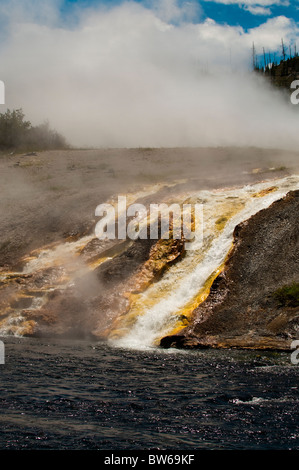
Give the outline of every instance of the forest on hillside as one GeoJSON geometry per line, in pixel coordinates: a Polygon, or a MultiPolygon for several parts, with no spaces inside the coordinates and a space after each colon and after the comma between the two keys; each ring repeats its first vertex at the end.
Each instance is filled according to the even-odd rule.
{"type": "Polygon", "coordinates": [[[282,38],[281,43],[281,54],[266,52],[264,47],[262,50],[262,54],[257,54],[257,53],[254,43],[252,49],[252,67],[255,72],[264,76],[270,80],[275,86],[290,89],[291,83],[295,80],[299,79],[299,55],[297,51],[296,45],[287,47],[282,38]]]}

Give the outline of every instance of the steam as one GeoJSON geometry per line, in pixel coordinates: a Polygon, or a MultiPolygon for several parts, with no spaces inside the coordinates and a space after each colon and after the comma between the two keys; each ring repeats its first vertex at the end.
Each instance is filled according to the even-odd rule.
{"type": "Polygon", "coordinates": [[[210,19],[202,20],[200,7],[192,2],[179,3],[174,0],[165,0],[144,5],[130,1],[108,8],[77,10],[71,18],[63,20],[60,14],[61,1],[57,0],[35,2],[27,0],[22,2],[12,1],[0,8],[2,33],[0,46],[1,78],[6,86],[6,106],[11,109],[22,107],[26,116],[35,125],[47,119],[73,146],[104,147],[152,147],[250,145],[265,147],[298,148],[298,111],[279,91],[274,91],[262,80],[252,76],[250,69],[252,41],[258,47],[273,50],[278,47],[282,36],[287,43],[298,35],[298,28],[293,21],[284,17],[272,18],[260,26],[247,32],[241,28],[218,24],[210,19]]]}

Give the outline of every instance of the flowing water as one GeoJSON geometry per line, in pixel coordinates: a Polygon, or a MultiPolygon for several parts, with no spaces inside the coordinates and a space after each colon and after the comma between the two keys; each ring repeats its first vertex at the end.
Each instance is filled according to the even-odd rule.
{"type": "Polygon", "coordinates": [[[181,329],[180,318],[188,318],[192,312],[207,296],[212,282],[221,270],[232,246],[234,229],[237,225],[284,196],[288,191],[299,187],[299,178],[294,176],[277,180],[271,184],[266,182],[240,188],[225,189],[216,191],[203,191],[188,198],[188,202],[194,203],[202,203],[204,212],[203,240],[194,248],[187,251],[184,259],[170,268],[159,282],[153,284],[144,292],[135,296],[131,296],[132,300],[129,312],[120,325],[118,324],[115,336],[111,335],[111,341],[119,346],[141,348],[154,345],[162,336],[181,329]],[[130,319],[128,327],[126,324],[126,318],[130,319]],[[135,324],[130,320],[135,316],[135,324]]]}
{"type": "MultiPolygon", "coordinates": [[[[109,330],[107,341],[83,341],[26,337],[35,329],[35,316],[47,304],[50,294],[58,289],[61,294],[78,279],[120,253],[123,245],[111,254],[104,243],[102,252],[83,258],[84,248],[94,240],[94,233],[78,240],[43,248],[28,255],[20,271],[13,273],[1,272],[2,304],[0,335],[5,347],[5,364],[0,364],[0,395],[1,413],[0,449],[143,449],[299,449],[298,410],[298,365],[292,364],[288,353],[276,353],[221,350],[188,351],[162,350],[157,347],[159,337],[182,327],[181,318],[188,319],[194,308],[206,298],[213,280],[221,270],[232,246],[234,227],[299,186],[297,175],[242,187],[185,193],[176,197],[182,202],[203,204],[204,213],[203,239],[179,261],[171,265],[158,282],[152,283],[143,291],[129,295],[129,309],[109,330]],[[30,285],[30,275],[38,284],[30,285]]],[[[151,187],[128,197],[130,203],[157,192],[161,188],[151,187]]]]}
{"type": "Polygon", "coordinates": [[[77,449],[123,450],[174,449],[178,450],[225,449],[299,449],[298,404],[298,388],[299,366],[291,364],[289,353],[263,353],[240,351],[189,351],[161,350],[153,348],[142,351],[113,348],[106,343],[82,341],[60,341],[25,338],[5,337],[5,365],[0,365],[0,402],[1,406],[0,423],[0,449],[77,449]]]}
{"type": "MultiPolygon", "coordinates": [[[[126,315],[121,315],[117,318],[118,312],[114,312],[116,318],[109,332],[109,340],[119,346],[141,348],[157,344],[162,336],[179,330],[190,317],[193,311],[208,295],[211,284],[222,268],[232,246],[235,226],[290,192],[299,187],[299,178],[295,175],[236,188],[227,188],[207,191],[195,191],[172,194],[162,202],[186,204],[200,204],[203,208],[203,238],[195,242],[182,259],[170,266],[158,282],[150,283],[145,290],[127,296],[129,304],[126,315]]],[[[22,271],[14,273],[0,272],[0,283],[3,301],[1,306],[0,335],[15,335],[20,336],[33,334],[36,329],[36,320],[38,313],[45,307],[52,293],[59,291],[61,295],[86,275],[120,254],[125,247],[122,240],[115,240],[116,248],[113,253],[108,253],[106,240],[99,252],[87,251],[88,257],[84,255],[86,248],[91,245],[96,238],[93,233],[77,240],[65,242],[37,250],[24,258],[22,271]],[[31,286],[27,276],[34,278],[31,286]]],[[[152,185],[136,193],[126,195],[128,205],[158,194],[163,185],[152,185]]],[[[103,327],[93,326],[95,332],[103,327]]],[[[115,197],[109,203],[116,205],[115,197]]],[[[104,313],[99,311],[99,317],[104,313]]]]}

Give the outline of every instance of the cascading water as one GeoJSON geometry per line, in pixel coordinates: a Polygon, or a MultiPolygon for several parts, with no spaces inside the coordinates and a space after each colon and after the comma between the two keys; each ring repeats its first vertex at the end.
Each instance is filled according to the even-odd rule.
{"type": "MultiPolygon", "coordinates": [[[[234,229],[237,225],[284,196],[290,191],[299,188],[299,176],[291,176],[283,178],[271,180],[238,188],[226,188],[218,190],[193,191],[188,193],[169,194],[164,201],[170,204],[174,202],[193,204],[199,203],[203,205],[203,240],[168,267],[160,279],[149,283],[142,292],[128,292],[128,307],[125,313],[115,312],[115,317],[106,334],[110,343],[117,347],[134,348],[141,349],[155,346],[161,337],[179,330],[186,325],[193,311],[208,295],[212,282],[220,272],[232,246],[234,229]]],[[[74,241],[70,241],[47,247],[30,254],[26,259],[23,270],[18,273],[1,273],[2,292],[12,292],[12,302],[7,293],[2,296],[0,330],[1,335],[29,335],[33,332],[39,313],[47,303],[50,292],[57,290],[62,293],[77,280],[122,253],[122,244],[117,245],[119,249],[107,255],[105,242],[98,253],[88,252],[87,258],[83,256],[84,251],[95,239],[94,233],[74,241]],[[40,273],[38,287],[30,282],[40,273]]],[[[141,191],[127,195],[127,203],[131,204],[145,197],[157,195],[164,185],[152,185],[141,191]]]]}
{"type": "Polygon", "coordinates": [[[192,196],[193,202],[200,201],[204,203],[204,235],[203,246],[196,250],[188,251],[184,259],[174,266],[170,268],[161,280],[133,299],[130,310],[119,325],[117,330],[111,332],[111,343],[120,347],[141,349],[154,346],[161,337],[181,328],[180,318],[186,318],[208,295],[210,286],[214,278],[218,275],[225,260],[232,246],[234,229],[240,223],[246,220],[259,211],[270,206],[274,202],[287,194],[290,190],[298,188],[298,177],[289,177],[281,179],[233,189],[200,192],[192,196]]]}
{"type": "MultiPolygon", "coordinates": [[[[119,254],[119,250],[115,250],[113,254],[106,254],[107,242],[104,240],[98,253],[87,250],[87,256],[82,255],[84,251],[95,239],[95,234],[91,233],[76,240],[54,244],[34,251],[22,259],[23,269],[18,272],[0,272],[0,289],[4,300],[0,304],[0,336],[10,335],[19,336],[30,335],[34,330],[35,322],[26,318],[23,312],[30,311],[38,312],[47,302],[49,295],[56,290],[63,291],[74,284],[74,282],[119,254]],[[33,278],[37,275],[42,279],[37,289],[35,283],[31,282],[29,277],[33,278]],[[30,280],[22,289],[22,283],[26,279],[30,280]],[[3,294],[6,287],[12,294],[3,294]]],[[[169,184],[161,184],[149,185],[137,191],[126,195],[127,202],[132,205],[139,199],[155,194],[162,188],[176,185],[179,181],[169,184]]],[[[116,199],[112,198],[108,203],[113,206],[117,204],[116,199]]]]}

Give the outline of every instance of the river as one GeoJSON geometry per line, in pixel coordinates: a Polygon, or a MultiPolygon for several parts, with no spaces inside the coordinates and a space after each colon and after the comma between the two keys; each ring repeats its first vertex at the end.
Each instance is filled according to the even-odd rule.
{"type": "Polygon", "coordinates": [[[5,346],[5,364],[0,365],[0,401],[1,405],[0,428],[0,449],[19,450],[161,450],[173,449],[193,451],[200,450],[276,450],[299,449],[298,401],[299,366],[291,363],[291,353],[230,350],[201,350],[193,351],[167,350],[151,347],[141,350],[115,347],[105,342],[81,341],[57,339],[21,338],[9,336],[1,338],[5,346]]]}

